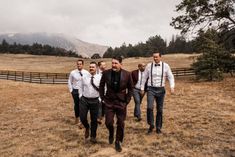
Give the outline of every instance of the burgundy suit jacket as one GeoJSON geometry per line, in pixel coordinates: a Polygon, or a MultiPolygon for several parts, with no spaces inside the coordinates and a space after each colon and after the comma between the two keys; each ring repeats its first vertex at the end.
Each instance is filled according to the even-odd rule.
{"type": "Polygon", "coordinates": [[[122,107],[127,105],[130,102],[132,94],[133,84],[132,78],[130,72],[127,71],[123,69],[121,69],[120,80],[120,87],[118,92],[115,92],[112,88],[112,84],[111,79],[112,69],[107,69],[109,70],[104,71],[101,78],[99,89],[99,93],[101,98],[105,103],[106,106],[111,107],[114,105],[122,107]],[[105,84],[107,89],[105,93],[105,84]]]}
{"type": "MultiPolygon", "coordinates": [[[[133,71],[132,70],[131,74],[134,86],[136,85],[138,81],[139,71],[138,69],[133,71]]],[[[147,83],[148,79],[147,80],[145,83],[145,92],[147,88],[147,83]]]]}

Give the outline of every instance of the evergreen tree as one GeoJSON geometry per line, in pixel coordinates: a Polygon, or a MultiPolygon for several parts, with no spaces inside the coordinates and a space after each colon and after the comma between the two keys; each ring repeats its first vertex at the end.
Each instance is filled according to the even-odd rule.
{"type": "Polygon", "coordinates": [[[192,64],[192,66],[195,70],[197,80],[198,79],[205,79],[211,81],[218,80],[222,80],[223,78],[223,73],[226,72],[232,68],[231,65],[234,65],[235,61],[235,59],[229,52],[225,50],[222,44],[219,44],[219,39],[218,35],[216,31],[212,29],[209,29],[206,33],[202,32],[199,33],[199,36],[196,41],[197,48],[197,52],[198,51],[202,53],[198,58],[196,62],[192,64]]]}

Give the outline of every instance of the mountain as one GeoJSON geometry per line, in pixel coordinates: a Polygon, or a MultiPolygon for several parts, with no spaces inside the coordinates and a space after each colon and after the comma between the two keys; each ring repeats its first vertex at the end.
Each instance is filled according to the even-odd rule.
{"type": "Polygon", "coordinates": [[[59,47],[68,50],[76,51],[77,55],[81,55],[84,57],[90,57],[94,54],[97,53],[101,56],[103,56],[104,52],[106,51],[108,47],[83,41],[74,37],[62,34],[58,34],[38,33],[29,33],[25,34],[21,33],[17,33],[13,34],[0,34],[0,42],[4,39],[10,44],[11,44],[15,43],[32,45],[33,43],[37,43],[41,44],[46,45],[46,44],[54,47],[59,47]]]}

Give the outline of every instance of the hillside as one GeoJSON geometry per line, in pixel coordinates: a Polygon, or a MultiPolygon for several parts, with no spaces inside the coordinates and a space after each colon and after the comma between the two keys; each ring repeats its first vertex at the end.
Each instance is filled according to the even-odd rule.
{"type": "Polygon", "coordinates": [[[67,50],[71,50],[76,51],[78,55],[82,55],[84,57],[90,57],[95,53],[99,53],[101,57],[108,48],[109,47],[96,44],[89,43],[76,38],[75,37],[61,34],[57,34],[39,33],[33,33],[23,34],[17,33],[15,34],[1,34],[0,37],[0,43],[4,38],[8,43],[13,44],[15,41],[15,43],[32,45],[33,43],[37,43],[41,44],[46,45],[46,44],[54,47],[59,47],[63,48],[67,50]]]}

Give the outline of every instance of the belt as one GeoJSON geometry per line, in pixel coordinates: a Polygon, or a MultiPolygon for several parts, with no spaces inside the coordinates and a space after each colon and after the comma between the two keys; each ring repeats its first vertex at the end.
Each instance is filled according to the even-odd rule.
{"type": "Polygon", "coordinates": [[[149,87],[155,89],[164,89],[166,87],[162,86],[160,87],[148,86],[149,87]]]}
{"type": "Polygon", "coordinates": [[[82,96],[84,98],[88,100],[96,100],[100,97],[90,98],[86,97],[82,96]]]}

